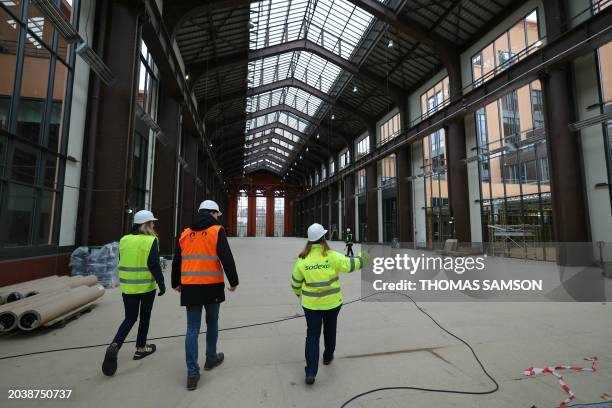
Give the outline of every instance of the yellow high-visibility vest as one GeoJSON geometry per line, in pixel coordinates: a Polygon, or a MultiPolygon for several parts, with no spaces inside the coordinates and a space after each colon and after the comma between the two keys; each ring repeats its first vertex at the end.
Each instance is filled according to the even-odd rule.
{"type": "Polygon", "coordinates": [[[128,234],[121,238],[119,248],[120,254],[119,267],[118,265],[120,286],[123,293],[128,294],[136,294],[147,293],[157,288],[156,282],[148,267],[148,259],[155,237],[150,235],[140,234],[128,234]]]}
{"type": "Polygon", "coordinates": [[[327,310],[335,308],[341,305],[343,299],[339,279],[339,273],[349,273],[359,269],[364,265],[361,257],[348,257],[335,251],[329,250],[326,256],[323,255],[322,245],[313,243],[310,254],[304,259],[298,258],[293,269],[291,285],[292,289],[296,295],[301,295],[301,301],[304,308],[315,310],[327,310]]]}

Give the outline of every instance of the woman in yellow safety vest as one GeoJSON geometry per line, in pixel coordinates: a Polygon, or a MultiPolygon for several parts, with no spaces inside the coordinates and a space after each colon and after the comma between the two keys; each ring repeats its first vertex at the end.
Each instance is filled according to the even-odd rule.
{"type": "Polygon", "coordinates": [[[140,316],[134,360],[139,360],[155,352],[156,348],[154,344],[146,344],[150,318],[157,286],[159,289],[159,297],[165,293],[165,285],[160,263],[158,240],[154,228],[154,224],[157,220],[150,211],[143,210],[137,212],[134,217],[134,225],[130,233],[121,238],[119,247],[120,257],[118,268],[120,285],[125,311],[125,318],[121,324],[111,344],[107,349],[102,366],[102,370],[105,375],[111,376],[116,372],[118,352],[132,328],[140,316]]]}
{"type": "Polygon", "coordinates": [[[338,252],[331,250],[325,238],[326,231],[322,225],[315,223],[308,228],[308,241],[304,250],[300,253],[293,270],[291,286],[295,294],[300,297],[307,324],[307,334],[305,348],[306,365],[305,370],[305,382],[309,385],[314,384],[318,369],[319,353],[319,343],[322,326],[324,334],[324,342],[323,365],[329,365],[334,357],[336,338],[337,317],[342,305],[342,295],[338,276],[340,272],[349,273],[361,268],[367,260],[366,256],[348,257],[338,252]]]}

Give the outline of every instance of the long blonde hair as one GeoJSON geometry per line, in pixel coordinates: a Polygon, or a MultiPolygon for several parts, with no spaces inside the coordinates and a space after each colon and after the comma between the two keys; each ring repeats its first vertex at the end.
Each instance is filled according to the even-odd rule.
{"type": "Polygon", "coordinates": [[[154,223],[153,221],[149,221],[140,225],[138,229],[145,235],[150,235],[156,237],[154,238],[158,238],[158,236],[153,227],[154,223]]]}
{"type": "Polygon", "coordinates": [[[307,257],[311,251],[313,243],[314,244],[321,244],[323,248],[323,254],[325,257],[330,249],[330,248],[325,238],[324,237],[315,242],[307,241],[307,243],[305,247],[300,253],[298,256],[303,259],[307,257]]]}

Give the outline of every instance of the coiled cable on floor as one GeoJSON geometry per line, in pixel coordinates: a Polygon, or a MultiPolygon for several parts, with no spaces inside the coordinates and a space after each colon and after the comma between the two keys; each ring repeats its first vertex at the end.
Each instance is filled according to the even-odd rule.
{"type": "Polygon", "coordinates": [[[449,335],[464,344],[470,351],[485,375],[489,378],[494,385],[493,389],[482,391],[469,391],[433,388],[428,388],[408,386],[390,386],[377,388],[363,392],[352,397],[342,404],[340,408],[344,408],[354,401],[364,396],[382,391],[399,390],[412,390],[437,393],[443,393],[469,395],[486,395],[494,393],[499,390],[499,384],[490,374],[486,369],[473,348],[468,342],[448,330],[438,322],[418,304],[416,302],[412,297],[407,294],[399,292],[378,292],[377,294],[382,293],[389,294],[389,293],[401,295],[407,297],[414,304],[417,309],[431,320],[436,326],[449,335]]]}
{"type": "MultiPolygon", "coordinates": [[[[405,296],[414,304],[417,309],[431,320],[440,329],[466,346],[472,354],[485,375],[489,378],[494,385],[492,389],[484,391],[470,391],[404,386],[396,386],[382,387],[363,392],[352,397],[342,404],[340,408],[344,408],[352,402],[364,396],[382,391],[397,390],[412,390],[428,392],[470,395],[485,395],[494,393],[499,390],[499,384],[488,372],[472,347],[469,343],[451,332],[440,324],[415,301],[412,297],[407,294],[399,292],[390,292],[378,292],[344,303],[344,305],[349,305],[380,294],[393,294],[405,296]]],[[[104,347],[108,346],[108,342],[102,344],[88,345],[39,351],[0,357],[0,360],[4,360],[36,355],[67,351],[104,347]]],[[[296,319],[303,317],[303,313],[292,316],[264,322],[249,324],[219,329],[219,331],[228,331],[273,324],[296,319]]],[[[185,334],[152,337],[147,340],[161,340],[184,337],[185,334]]],[[[123,343],[136,343],[132,339],[123,343]]],[[[199,333],[202,334],[206,333],[206,330],[199,333]]]]}

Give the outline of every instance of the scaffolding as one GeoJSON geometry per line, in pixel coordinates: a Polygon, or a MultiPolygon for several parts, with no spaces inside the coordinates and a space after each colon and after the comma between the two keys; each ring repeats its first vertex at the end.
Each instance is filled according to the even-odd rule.
{"type": "Polygon", "coordinates": [[[489,226],[491,240],[490,253],[494,256],[519,257],[526,259],[530,257],[529,249],[534,247],[535,228],[533,225],[525,224],[510,225],[494,224],[489,226]]]}

